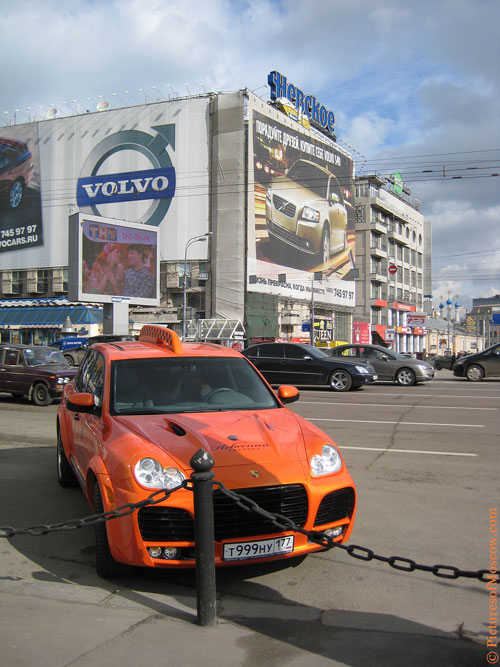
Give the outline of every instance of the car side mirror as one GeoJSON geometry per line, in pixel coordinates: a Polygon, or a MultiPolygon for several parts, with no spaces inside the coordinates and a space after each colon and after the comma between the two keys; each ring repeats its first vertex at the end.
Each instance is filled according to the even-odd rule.
{"type": "Polygon", "coordinates": [[[288,385],[283,385],[278,388],[278,397],[283,404],[288,404],[294,402],[298,400],[300,396],[299,390],[296,387],[288,385]]]}
{"type": "Polygon", "coordinates": [[[329,199],[331,204],[339,203],[340,200],[338,195],[335,193],[331,193],[329,199]]]}
{"type": "Polygon", "coordinates": [[[389,359],[388,355],[382,354],[380,358],[385,361],[388,361],[389,359]]]}
{"type": "Polygon", "coordinates": [[[75,394],[67,399],[67,409],[70,411],[79,413],[96,414],[99,412],[99,406],[97,405],[96,398],[93,394],[86,392],[75,394]]]}

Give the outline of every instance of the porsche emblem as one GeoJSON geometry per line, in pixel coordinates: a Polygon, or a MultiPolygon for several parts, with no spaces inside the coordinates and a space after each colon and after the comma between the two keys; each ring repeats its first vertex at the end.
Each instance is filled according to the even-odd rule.
{"type": "Polygon", "coordinates": [[[254,478],[258,478],[259,476],[259,472],[256,470],[251,470],[250,473],[254,478]]]}

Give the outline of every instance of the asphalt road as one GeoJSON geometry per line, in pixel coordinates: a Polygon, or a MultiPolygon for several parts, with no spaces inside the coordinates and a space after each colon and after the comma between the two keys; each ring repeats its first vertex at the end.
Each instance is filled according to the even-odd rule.
{"type": "MultiPolygon", "coordinates": [[[[454,378],[449,370],[441,370],[432,382],[404,389],[390,384],[374,385],[358,391],[340,394],[324,389],[305,389],[292,409],[320,426],[339,446],[358,489],[358,511],[351,543],[372,549],[376,554],[409,558],[426,565],[445,564],[469,571],[488,568],[490,508],[498,508],[500,469],[500,381],[487,381],[476,384],[454,378]]],[[[448,580],[423,572],[402,572],[376,561],[364,562],[336,549],[309,556],[294,566],[252,566],[217,571],[217,594],[283,605],[301,605],[311,610],[322,610],[338,623],[366,628],[368,633],[381,623],[422,638],[452,632],[485,648],[489,619],[489,594],[484,583],[469,579],[448,580]]],[[[0,474],[2,482],[0,524],[21,527],[42,523],[50,524],[90,514],[80,490],[59,488],[55,473],[55,421],[57,405],[42,408],[0,394],[0,474]]],[[[78,586],[94,586],[92,530],[63,531],[39,537],[19,536],[7,541],[9,546],[0,550],[0,568],[6,579],[54,582],[69,581],[78,586]]],[[[194,587],[193,572],[142,573],[128,581],[127,595],[142,595],[152,585],[194,587]]]]}

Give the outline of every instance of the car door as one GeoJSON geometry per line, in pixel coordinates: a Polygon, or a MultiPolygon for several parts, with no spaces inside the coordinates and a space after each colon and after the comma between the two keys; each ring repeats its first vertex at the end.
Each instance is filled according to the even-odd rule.
{"type": "Polygon", "coordinates": [[[4,348],[3,353],[3,359],[0,368],[0,389],[5,392],[26,393],[28,389],[24,387],[23,379],[25,370],[22,355],[19,349],[8,348],[4,348]]]}
{"type": "Polygon", "coordinates": [[[284,373],[282,381],[286,384],[325,384],[329,370],[328,365],[312,355],[304,348],[298,345],[288,344],[283,344],[285,358],[284,361],[284,373]]]}
{"type": "Polygon", "coordinates": [[[382,351],[368,346],[363,348],[361,345],[358,349],[359,356],[361,360],[368,362],[374,367],[378,377],[378,380],[393,380],[396,371],[395,362],[395,358],[391,355],[389,351],[382,351]]]}
{"type": "MultiPolygon", "coordinates": [[[[77,442],[75,439],[75,452],[81,471],[85,475],[90,463],[95,454],[100,455],[103,425],[100,415],[81,413],[79,414],[80,430],[80,434],[77,442]]],[[[104,360],[101,354],[94,350],[90,350],[84,359],[83,371],[81,377],[80,389],[78,390],[93,394],[96,399],[96,404],[101,405],[104,388],[104,360]]]]}
{"type": "Polygon", "coordinates": [[[489,352],[482,357],[481,363],[484,367],[486,372],[486,376],[500,376],[500,345],[495,346],[489,352]]]}
{"type": "Polygon", "coordinates": [[[279,343],[263,344],[258,346],[258,356],[249,356],[250,359],[270,384],[276,384],[283,383],[285,375],[283,366],[284,356],[283,345],[279,343]]]}

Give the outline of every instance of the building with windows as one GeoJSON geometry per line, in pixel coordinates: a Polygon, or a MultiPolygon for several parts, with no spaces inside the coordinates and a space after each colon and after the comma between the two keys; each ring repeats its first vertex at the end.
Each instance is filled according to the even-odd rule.
{"type": "Polygon", "coordinates": [[[422,353],[424,349],[424,338],[425,324],[413,325],[417,318],[408,316],[415,313],[424,313],[425,267],[431,251],[426,245],[426,239],[430,239],[430,225],[419,210],[419,202],[411,199],[410,190],[393,177],[387,178],[375,174],[357,178],[355,182],[355,201],[356,264],[359,274],[356,280],[356,320],[370,322],[371,343],[386,344],[401,352],[422,353]]]}

